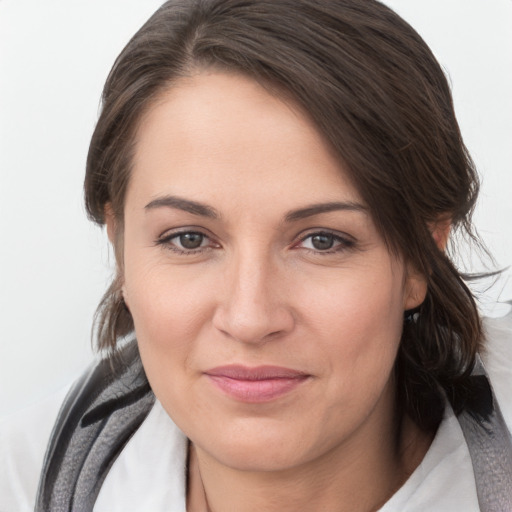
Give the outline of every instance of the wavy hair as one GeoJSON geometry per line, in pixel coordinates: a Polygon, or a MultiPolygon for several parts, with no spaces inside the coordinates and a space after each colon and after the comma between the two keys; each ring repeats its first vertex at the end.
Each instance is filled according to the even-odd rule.
{"type": "Polygon", "coordinates": [[[469,392],[469,378],[482,337],[481,322],[473,296],[449,256],[437,247],[429,228],[441,219],[450,220],[453,231],[462,232],[478,243],[470,221],[479,188],[478,177],[459,130],[446,77],[427,45],[411,26],[379,1],[367,0],[168,0],[140,29],[117,58],[104,87],[101,113],[90,144],[85,181],[85,203],[90,218],[101,226],[105,221],[105,208],[111,208],[117,224],[116,249],[119,272],[98,307],[96,329],[98,348],[114,350],[119,339],[134,330],[132,318],[122,299],[122,238],[124,201],[130,177],[135,132],[141,118],[153,102],[178,79],[198,69],[212,68],[240,73],[254,79],[278,95],[290,97],[305,110],[336,153],[365,202],[390,251],[400,256],[425,276],[429,285],[425,302],[404,320],[403,334],[395,368],[399,406],[423,428],[433,430],[442,417],[444,396],[469,392]]]}

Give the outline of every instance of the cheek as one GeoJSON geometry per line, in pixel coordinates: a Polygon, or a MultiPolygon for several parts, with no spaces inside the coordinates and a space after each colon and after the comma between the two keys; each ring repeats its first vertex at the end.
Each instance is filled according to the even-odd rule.
{"type": "Polygon", "coordinates": [[[323,343],[318,346],[322,348],[332,377],[330,383],[333,393],[338,393],[340,397],[351,396],[358,400],[362,398],[362,393],[378,394],[384,387],[391,374],[401,337],[403,322],[403,287],[393,271],[384,271],[376,273],[367,272],[353,273],[350,278],[346,275],[337,283],[333,280],[328,286],[316,287],[316,295],[307,302],[311,305],[310,320],[323,343]],[[340,386],[348,393],[339,393],[340,386]]]}
{"type": "MultiPolygon", "coordinates": [[[[337,339],[350,340],[356,347],[373,341],[377,344],[381,337],[394,338],[400,334],[403,322],[404,302],[404,290],[400,274],[396,275],[395,270],[385,268],[378,271],[373,271],[369,268],[343,274],[338,279],[332,279],[321,286],[309,287],[307,301],[313,314],[311,316],[318,319],[318,328],[338,332],[337,339]]],[[[302,301],[306,300],[305,296],[302,301]]]]}
{"type": "Polygon", "coordinates": [[[144,270],[139,267],[139,272],[131,272],[127,265],[126,282],[127,301],[133,318],[140,354],[147,377],[155,394],[175,421],[190,414],[196,415],[200,414],[195,401],[191,399],[191,383],[195,382],[197,369],[195,363],[199,349],[198,340],[204,337],[203,332],[210,316],[210,300],[207,292],[210,287],[200,287],[189,281],[157,266],[144,270]]]}
{"type": "Polygon", "coordinates": [[[191,355],[196,348],[196,342],[211,315],[212,301],[210,290],[214,289],[207,282],[188,278],[185,270],[177,269],[158,261],[147,261],[132,254],[125,261],[125,299],[133,317],[136,335],[149,378],[154,372],[161,373],[169,366],[186,368],[191,355]]]}

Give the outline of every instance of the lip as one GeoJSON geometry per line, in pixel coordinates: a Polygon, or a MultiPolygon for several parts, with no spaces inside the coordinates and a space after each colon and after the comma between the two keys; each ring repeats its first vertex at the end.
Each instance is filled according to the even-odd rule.
{"type": "Polygon", "coordinates": [[[268,366],[248,367],[240,365],[230,365],[213,368],[204,372],[211,382],[225,394],[238,401],[250,403],[262,403],[274,400],[292,391],[308,379],[310,375],[292,369],[275,366],[268,366]]]}

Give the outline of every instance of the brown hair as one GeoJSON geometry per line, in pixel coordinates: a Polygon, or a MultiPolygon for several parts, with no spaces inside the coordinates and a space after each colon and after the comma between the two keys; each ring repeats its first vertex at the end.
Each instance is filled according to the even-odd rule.
{"type": "MultiPolygon", "coordinates": [[[[213,67],[242,73],[276,90],[282,90],[302,106],[335,150],[367,205],[390,250],[400,255],[428,279],[427,297],[417,311],[407,314],[396,367],[398,402],[422,428],[431,429],[440,421],[443,408],[442,393],[459,394],[468,389],[468,380],[482,336],[481,325],[474,299],[451,260],[436,245],[428,228],[441,219],[451,219],[453,227],[475,239],[471,225],[471,216],[478,190],[478,177],[464,145],[454,113],[450,90],[443,72],[425,42],[405,21],[377,0],[172,0],[165,3],[129,42],[116,61],[104,86],[102,111],[90,145],[85,182],[85,197],[88,214],[97,224],[104,224],[106,205],[110,205],[122,232],[124,199],[129,181],[135,131],[143,113],[161,92],[195,69],[213,67]]],[[[97,329],[99,349],[115,348],[118,339],[133,331],[133,322],[120,294],[122,267],[98,308],[97,329]]]]}

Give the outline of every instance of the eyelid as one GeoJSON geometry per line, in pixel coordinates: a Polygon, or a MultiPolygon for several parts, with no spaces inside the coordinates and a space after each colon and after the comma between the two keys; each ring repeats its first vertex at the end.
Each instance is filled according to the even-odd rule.
{"type": "Polygon", "coordinates": [[[177,253],[193,255],[209,249],[214,249],[220,247],[219,243],[215,241],[214,237],[208,233],[206,229],[196,226],[186,226],[183,227],[168,229],[158,236],[154,244],[158,246],[162,246],[177,253]],[[206,246],[201,246],[195,249],[183,249],[178,246],[171,243],[171,240],[185,234],[191,234],[193,233],[202,235],[206,239],[210,241],[210,244],[206,246]]]}
{"type": "MultiPolygon", "coordinates": [[[[194,226],[185,226],[176,228],[168,229],[158,236],[154,243],[155,245],[164,247],[177,253],[192,255],[212,249],[220,248],[221,244],[216,241],[214,236],[202,227],[194,226]],[[194,249],[189,249],[181,248],[177,245],[170,242],[182,235],[193,233],[199,234],[210,242],[205,246],[200,246],[194,249]]],[[[291,249],[300,249],[317,254],[331,254],[356,248],[356,239],[347,233],[325,228],[310,228],[297,235],[291,245],[291,249]],[[332,248],[326,250],[304,247],[300,247],[307,239],[317,235],[328,235],[333,237],[335,244],[332,248]]]]}
{"type": "Polygon", "coordinates": [[[318,249],[302,248],[302,249],[311,251],[320,254],[331,254],[338,251],[355,248],[356,244],[356,239],[352,236],[346,233],[324,228],[311,228],[306,231],[298,235],[292,245],[292,248],[301,249],[298,246],[306,240],[316,235],[328,235],[333,237],[339,244],[330,249],[322,250],[318,249]]]}
{"type": "Polygon", "coordinates": [[[172,228],[168,228],[162,231],[156,238],[157,241],[173,237],[179,235],[189,233],[198,233],[212,240],[216,238],[214,234],[209,230],[202,226],[196,225],[185,225],[172,228]]]}

